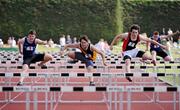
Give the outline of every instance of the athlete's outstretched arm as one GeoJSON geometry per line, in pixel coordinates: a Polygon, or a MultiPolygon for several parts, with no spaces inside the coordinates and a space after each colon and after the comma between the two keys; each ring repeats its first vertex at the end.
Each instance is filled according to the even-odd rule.
{"type": "Polygon", "coordinates": [[[91,50],[96,52],[101,55],[101,56],[104,66],[108,66],[107,65],[105,62],[105,54],[101,51],[97,49],[97,48],[92,45],[91,46],[91,50]]]}
{"type": "Polygon", "coordinates": [[[116,36],[115,37],[111,43],[110,47],[111,51],[113,49],[113,45],[121,39],[123,39],[127,37],[128,35],[128,33],[122,33],[124,34],[120,34],[116,36]]]}
{"type": "MultiPolygon", "coordinates": [[[[150,48],[150,42],[148,41],[146,41],[146,50],[144,51],[148,51],[150,48]]],[[[141,40],[143,36],[143,38],[148,38],[147,34],[146,33],[142,33],[141,35],[140,33],[140,38],[141,40]]]]}
{"type": "Polygon", "coordinates": [[[155,44],[160,46],[162,48],[166,50],[168,50],[168,47],[157,42],[158,41],[152,40],[150,41],[155,44]]]}
{"type": "Polygon", "coordinates": [[[61,49],[60,54],[61,55],[63,55],[65,50],[67,50],[69,48],[79,48],[80,43],[79,45],[79,43],[74,43],[76,44],[67,44],[61,49]]]}
{"type": "Polygon", "coordinates": [[[36,39],[35,43],[36,41],[36,44],[46,45],[47,43],[47,41],[39,40],[41,39],[36,39]]]}
{"type": "Polygon", "coordinates": [[[19,53],[22,54],[23,54],[22,47],[24,40],[24,38],[20,39],[19,38],[18,45],[19,53]]]}
{"type": "Polygon", "coordinates": [[[172,37],[178,34],[180,34],[180,32],[179,31],[175,31],[177,32],[167,35],[163,35],[159,37],[162,39],[164,39],[172,37]]]}
{"type": "Polygon", "coordinates": [[[161,44],[156,41],[149,38],[140,36],[140,39],[144,41],[152,43],[156,45],[158,45],[162,48],[166,49],[167,51],[167,46],[161,44]]]}

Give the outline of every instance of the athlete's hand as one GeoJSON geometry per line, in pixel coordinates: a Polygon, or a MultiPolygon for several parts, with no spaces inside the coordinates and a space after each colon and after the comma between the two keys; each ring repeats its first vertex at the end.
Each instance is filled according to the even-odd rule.
{"type": "Polygon", "coordinates": [[[59,53],[61,57],[64,53],[64,51],[61,51],[59,53]]]}
{"type": "Polygon", "coordinates": [[[176,34],[180,34],[180,31],[179,30],[174,33],[176,34]]]}
{"type": "Polygon", "coordinates": [[[48,41],[46,39],[44,42],[44,45],[47,45],[48,43],[48,41]]]}
{"type": "Polygon", "coordinates": [[[113,46],[110,46],[110,50],[113,50],[113,46]]]}

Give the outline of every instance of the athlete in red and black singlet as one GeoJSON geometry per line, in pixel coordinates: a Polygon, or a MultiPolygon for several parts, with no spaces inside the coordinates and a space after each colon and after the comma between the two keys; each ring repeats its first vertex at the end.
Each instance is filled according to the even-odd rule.
{"type": "Polygon", "coordinates": [[[128,35],[127,39],[124,39],[122,49],[123,51],[127,51],[130,50],[135,49],[137,44],[140,40],[139,35],[138,35],[136,40],[134,41],[131,40],[131,33],[128,33],[128,35]]]}

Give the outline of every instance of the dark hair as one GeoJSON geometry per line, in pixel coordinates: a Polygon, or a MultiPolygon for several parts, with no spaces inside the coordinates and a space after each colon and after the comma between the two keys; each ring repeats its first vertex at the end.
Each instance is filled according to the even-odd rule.
{"type": "Polygon", "coordinates": [[[28,34],[35,35],[36,35],[36,31],[31,29],[28,34]]]}
{"type": "Polygon", "coordinates": [[[131,33],[133,29],[138,30],[139,33],[140,31],[140,26],[136,24],[134,24],[130,27],[130,31],[131,33]]]}
{"type": "Polygon", "coordinates": [[[82,40],[86,40],[84,41],[89,42],[89,39],[87,35],[82,35],[84,36],[80,37],[79,41],[81,42],[82,40]]]}

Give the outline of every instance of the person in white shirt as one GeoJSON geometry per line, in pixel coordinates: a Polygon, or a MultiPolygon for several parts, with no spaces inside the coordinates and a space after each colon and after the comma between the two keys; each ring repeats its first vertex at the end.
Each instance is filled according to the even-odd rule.
{"type": "Polygon", "coordinates": [[[1,38],[0,40],[0,47],[3,47],[4,44],[1,38]]]}
{"type": "Polygon", "coordinates": [[[11,39],[11,47],[16,47],[16,42],[13,36],[11,39]]]}
{"type": "Polygon", "coordinates": [[[63,48],[66,43],[65,35],[63,35],[60,39],[60,44],[63,48]]]}

